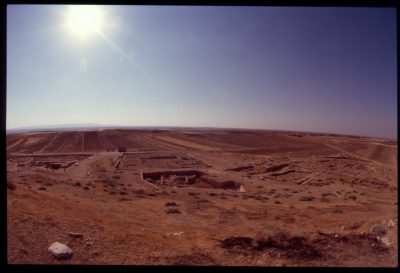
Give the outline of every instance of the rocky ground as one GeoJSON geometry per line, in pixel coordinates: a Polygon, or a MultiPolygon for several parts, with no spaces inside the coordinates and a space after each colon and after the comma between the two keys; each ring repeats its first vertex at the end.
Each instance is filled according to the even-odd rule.
{"type": "Polygon", "coordinates": [[[214,265],[279,266],[317,266],[396,267],[398,262],[397,143],[384,140],[325,135],[254,131],[223,131],[106,130],[102,131],[53,132],[7,135],[7,212],[8,262],[14,264],[214,265]],[[48,249],[55,241],[65,245],[70,251],[57,244],[48,249]]]}

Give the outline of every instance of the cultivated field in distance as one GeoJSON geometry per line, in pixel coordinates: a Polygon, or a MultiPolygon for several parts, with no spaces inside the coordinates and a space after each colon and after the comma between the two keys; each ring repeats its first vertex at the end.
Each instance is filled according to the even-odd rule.
{"type": "Polygon", "coordinates": [[[398,264],[397,252],[398,212],[397,142],[378,139],[332,135],[253,130],[151,130],[112,129],[102,130],[36,132],[7,135],[7,247],[8,263],[30,264],[203,265],[391,267],[398,264]],[[74,252],[68,259],[55,259],[48,249],[53,242],[65,244],[74,252]]]}

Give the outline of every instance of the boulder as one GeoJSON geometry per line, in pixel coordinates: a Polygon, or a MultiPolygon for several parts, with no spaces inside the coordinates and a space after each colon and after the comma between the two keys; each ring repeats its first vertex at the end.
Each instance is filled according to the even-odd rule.
{"type": "Polygon", "coordinates": [[[71,258],[73,253],[72,249],[67,246],[63,244],[58,242],[54,242],[48,249],[49,252],[53,254],[53,256],[57,259],[67,259],[71,258]]]}

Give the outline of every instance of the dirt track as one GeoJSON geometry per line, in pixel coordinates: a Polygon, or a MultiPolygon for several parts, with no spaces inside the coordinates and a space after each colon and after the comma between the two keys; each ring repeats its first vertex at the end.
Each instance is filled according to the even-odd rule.
{"type": "Polygon", "coordinates": [[[384,140],[326,136],[302,135],[256,131],[179,131],[105,130],[7,135],[7,179],[17,187],[7,191],[7,203],[8,263],[27,264],[153,264],[283,266],[397,266],[397,208],[397,146],[384,140]],[[46,249],[56,240],[73,248],[74,254],[70,260],[55,260],[46,249]],[[192,174],[182,175],[176,170],[195,169],[205,174],[200,177],[192,174]],[[375,234],[371,229],[375,224],[384,228],[385,234],[375,234]],[[144,171],[153,173],[148,182],[141,179],[144,171]],[[224,187],[230,180],[242,187],[224,187]],[[82,238],[70,237],[69,232],[82,233],[82,238]],[[118,147],[125,147],[130,154],[118,153],[118,147]]]}

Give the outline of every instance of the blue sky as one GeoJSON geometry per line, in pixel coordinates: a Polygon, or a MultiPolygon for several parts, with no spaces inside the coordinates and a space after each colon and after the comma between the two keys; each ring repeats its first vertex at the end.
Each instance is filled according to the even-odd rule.
{"type": "Polygon", "coordinates": [[[89,33],[83,40],[64,25],[70,8],[63,5],[8,5],[7,10],[7,128],[70,123],[91,123],[138,126],[202,126],[312,131],[384,137],[397,139],[397,81],[396,10],[392,8],[235,7],[119,6],[99,6],[102,16],[100,28],[103,35],[89,33]]]}

